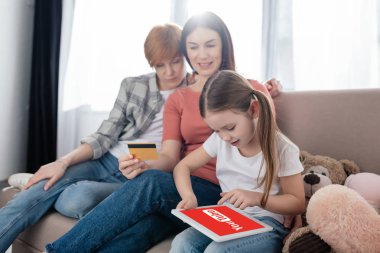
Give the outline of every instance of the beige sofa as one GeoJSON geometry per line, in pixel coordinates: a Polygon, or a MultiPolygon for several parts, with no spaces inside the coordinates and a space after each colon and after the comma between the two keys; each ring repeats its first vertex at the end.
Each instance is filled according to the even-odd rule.
{"type": "MultiPolygon", "coordinates": [[[[282,131],[302,149],[314,154],[327,155],[337,159],[349,159],[355,161],[363,171],[380,174],[380,89],[363,90],[325,91],[293,92],[284,92],[275,99],[278,125],[282,131]]],[[[20,235],[13,245],[13,253],[33,253],[42,251],[46,243],[53,241],[75,224],[75,220],[64,217],[55,212],[50,212],[39,222],[20,235]]],[[[170,245],[170,237],[153,248],[148,252],[168,252],[170,245]]],[[[15,194],[15,190],[9,190],[0,194],[0,207],[15,194]]]]}

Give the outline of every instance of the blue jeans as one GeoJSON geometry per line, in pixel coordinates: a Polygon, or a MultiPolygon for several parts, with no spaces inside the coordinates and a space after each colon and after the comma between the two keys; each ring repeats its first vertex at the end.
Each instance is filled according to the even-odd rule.
{"type": "Polygon", "coordinates": [[[118,183],[101,182],[85,180],[86,181],[80,181],[69,186],[61,193],[56,201],[54,206],[57,211],[62,214],[68,217],[75,218],[81,218],[85,215],[91,210],[99,203],[113,192],[122,186],[122,184],[118,182],[118,183]]]}
{"type": "Polygon", "coordinates": [[[289,232],[289,230],[284,228],[282,224],[276,220],[270,217],[256,217],[260,220],[273,227],[273,230],[268,232],[258,234],[241,238],[223,242],[216,242],[214,241],[197,230],[193,228],[188,228],[176,236],[172,243],[170,253],[178,253],[183,252],[190,253],[225,253],[229,252],[250,253],[255,252],[276,253],[282,251],[282,242],[284,238],[289,232]]]}
{"type": "Polygon", "coordinates": [[[0,210],[0,252],[5,252],[20,233],[26,228],[35,223],[52,207],[62,191],[69,186],[79,181],[88,180],[121,184],[127,180],[121,173],[118,168],[118,160],[112,154],[107,153],[99,159],[85,162],[69,167],[61,179],[54,184],[49,190],[45,191],[43,187],[48,180],[42,180],[27,190],[19,193],[0,210]]]}
{"type": "MultiPolygon", "coordinates": [[[[143,253],[147,251],[152,247],[172,234],[177,233],[181,231],[174,223],[165,217],[159,214],[150,214],[140,220],[132,226],[124,231],[114,238],[112,240],[110,243],[106,243],[96,250],[96,252],[101,253],[143,253]]],[[[77,250],[73,252],[83,252],[79,249],[75,249],[77,250]]]]}
{"type": "MultiPolygon", "coordinates": [[[[172,174],[156,170],[149,170],[132,180],[127,181],[123,186],[114,192],[93,209],[84,217],[68,232],[63,236],[54,242],[47,245],[46,248],[47,252],[89,252],[100,251],[103,249],[110,249],[106,252],[144,252],[152,246],[145,243],[146,238],[154,238],[155,243],[168,235],[168,230],[166,226],[170,226],[170,232],[174,230],[173,226],[178,229],[183,229],[188,226],[171,214],[171,210],[174,209],[180,200],[180,197],[176,189],[172,174]],[[159,224],[149,227],[144,224],[150,224],[153,218],[154,220],[157,214],[166,217],[166,221],[160,220],[159,224]]],[[[193,189],[198,199],[199,205],[207,205],[216,204],[220,197],[220,187],[205,180],[195,177],[191,177],[193,189]]]]}

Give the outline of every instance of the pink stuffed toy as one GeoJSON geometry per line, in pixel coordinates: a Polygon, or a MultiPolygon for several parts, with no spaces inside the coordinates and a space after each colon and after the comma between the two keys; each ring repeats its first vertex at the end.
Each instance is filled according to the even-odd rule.
{"type": "MultiPolygon", "coordinates": [[[[345,182],[345,185],[359,193],[371,206],[375,208],[375,209],[380,215],[380,175],[372,173],[362,172],[364,173],[353,174],[348,177],[345,182]]],[[[380,253],[380,248],[379,251],[380,253]]]]}
{"type": "MultiPolygon", "coordinates": [[[[358,193],[354,190],[342,185],[333,184],[324,187],[316,192],[311,198],[308,205],[306,215],[307,220],[312,231],[318,235],[338,253],[373,253],[380,252],[380,216],[372,206],[358,193]]],[[[373,189],[377,196],[380,194],[379,188],[379,184],[375,185],[377,190],[373,189]]]]}

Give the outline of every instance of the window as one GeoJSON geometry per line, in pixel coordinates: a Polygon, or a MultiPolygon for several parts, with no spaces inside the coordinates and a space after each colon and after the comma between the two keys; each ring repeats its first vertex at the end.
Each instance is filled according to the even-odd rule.
{"type": "Polygon", "coordinates": [[[365,88],[379,87],[379,42],[379,32],[378,23],[379,13],[377,5],[380,1],[376,0],[336,0],[332,1],[326,0],[311,0],[307,1],[293,0],[293,36],[295,84],[294,89],[332,89],[365,88]]]}
{"type": "Polygon", "coordinates": [[[90,105],[93,110],[110,110],[116,97],[121,82],[124,77],[142,74],[152,71],[145,58],[143,46],[145,38],[149,31],[154,25],[169,22],[170,16],[170,0],[151,1],[147,0],[132,1],[118,0],[94,0],[88,1],[80,0],[75,2],[73,25],[67,68],[64,84],[63,110],[69,110],[84,105],[90,105]]]}
{"type": "Polygon", "coordinates": [[[63,3],[73,5],[67,8],[74,12],[73,16],[70,43],[61,43],[64,49],[70,44],[68,53],[61,53],[61,60],[67,58],[67,64],[61,64],[60,113],[59,119],[58,156],[64,154],[76,147],[80,138],[96,130],[102,120],[106,117],[114,102],[121,82],[123,78],[153,71],[146,62],[143,50],[143,43],[148,32],[153,25],[171,22],[175,22],[182,26],[190,15],[206,10],[213,11],[222,18],[230,30],[234,45],[237,71],[248,77],[261,81],[274,77],[281,80],[285,90],[338,89],[380,87],[380,0],[249,0],[159,0],[142,0],[136,1],[114,0],[68,0],[63,3]]]}
{"type": "Polygon", "coordinates": [[[95,110],[109,110],[115,98],[121,81],[124,77],[136,75],[152,71],[145,59],[143,51],[143,44],[146,34],[153,25],[176,21],[183,23],[190,16],[201,11],[210,10],[219,15],[229,27],[234,43],[237,70],[245,76],[262,81],[268,78],[275,77],[281,80],[287,90],[320,89],[337,89],[367,87],[379,87],[380,71],[380,20],[380,0],[310,0],[306,1],[298,0],[267,1],[257,0],[248,1],[236,0],[232,3],[228,0],[193,0],[189,1],[171,0],[156,1],[152,0],[131,1],[117,0],[98,0],[88,1],[80,0],[75,2],[75,8],[70,52],[64,84],[63,110],[68,110],[86,104],[95,110]]]}

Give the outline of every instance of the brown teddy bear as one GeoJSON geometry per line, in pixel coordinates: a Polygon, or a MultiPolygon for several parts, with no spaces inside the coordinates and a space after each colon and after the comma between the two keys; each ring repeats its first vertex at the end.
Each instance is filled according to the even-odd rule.
{"type": "MultiPolygon", "coordinates": [[[[359,173],[360,171],[359,167],[354,162],[347,160],[341,160],[339,161],[327,156],[317,155],[313,155],[305,151],[301,151],[300,156],[300,160],[304,167],[304,171],[302,174],[305,192],[306,204],[307,205],[310,198],[316,191],[327,185],[334,184],[343,184],[348,176],[352,174],[359,173]]],[[[306,221],[306,211],[302,216],[302,227],[295,230],[287,239],[283,248],[283,253],[327,252],[331,252],[331,247],[311,231],[306,221]]]]}
{"type": "Polygon", "coordinates": [[[304,168],[303,177],[305,193],[306,197],[310,198],[316,191],[324,186],[331,184],[344,184],[346,179],[349,175],[358,173],[360,170],[358,166],[354,162],[347,160],[342,160],[338,161],[330,157],[326,156],[316,155],[312,155],[306,151],[301,151],[300,156],[301,163],[302,163],[304,168]]]}

